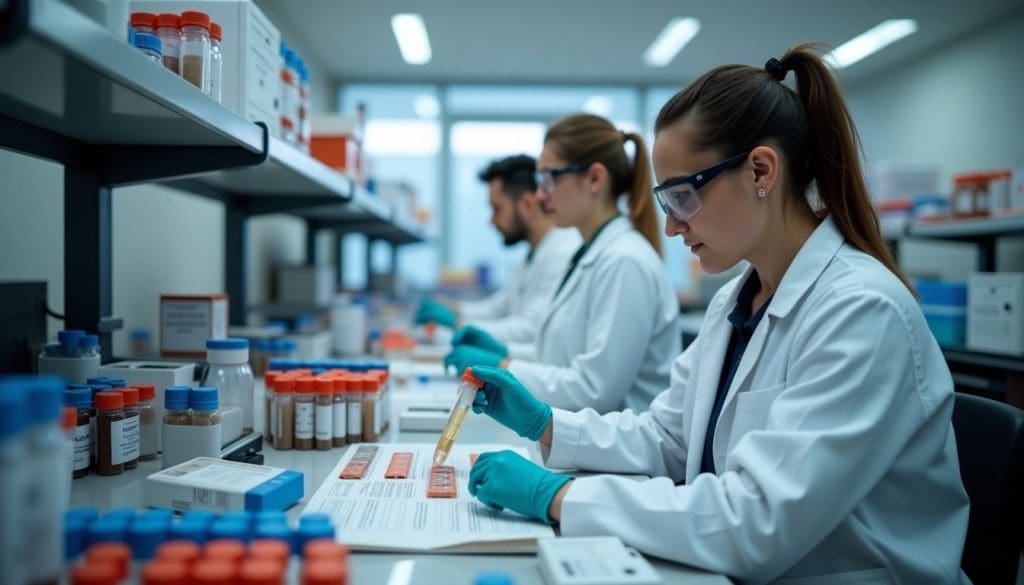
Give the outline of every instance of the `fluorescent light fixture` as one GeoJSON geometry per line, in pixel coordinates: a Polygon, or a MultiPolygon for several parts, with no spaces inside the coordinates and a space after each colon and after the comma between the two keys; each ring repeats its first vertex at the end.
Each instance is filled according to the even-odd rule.
{"type": "Polygon", "coordinates": [[[414,109],[416,113],[420,118],[429,119],[436,119],[440,113],[440,105],[436,97],[430,94],[419,94],[414,101],[414,109]]]}
{"type": "Polygon", "coordinates": [[[611,114],[613,106],[611,99],[607,96],[603,95],[594,95],[587,99],[582,106],[582,111],[599,116],[606,117],[611,114]]]}
{"type": "Polygon", "coordinates": [[[392,28],[402,56],[407,63],[413,65],[423,65],[430,61],[432,54],[428,36],[423,19],[419,14],[409,13],[401,13],[393,16],[391,20],[392,28]]]}
{"type": "Polygon", "coordinates": [[[824,60],[835,69],[845,68],[859,61],[897,41],[916,32],[918,27],[917,22],[912,19],[891,19],[883,22],[841,45],[826,55],[824,60]]]}
{"type": "Polygon", "coordinates": [[[648,66],[657,67],[663,67],[669,64],[676,56],[698,33],[701,25],[698,19],[690,17],[686,18],[677,17],[672,19],[644,52],[643,59],[648,66]]]}

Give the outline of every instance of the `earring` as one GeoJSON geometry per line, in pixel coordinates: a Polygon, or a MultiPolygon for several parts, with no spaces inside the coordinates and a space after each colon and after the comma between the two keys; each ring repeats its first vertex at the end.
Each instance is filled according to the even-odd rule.
{"type": "Polygon", "coordinates": [[[759,188],[757,194],[759,198],[763,198],[762,199],[766,197],[766,193],[765,189],[761,188],[760,190],[759,188]]]}

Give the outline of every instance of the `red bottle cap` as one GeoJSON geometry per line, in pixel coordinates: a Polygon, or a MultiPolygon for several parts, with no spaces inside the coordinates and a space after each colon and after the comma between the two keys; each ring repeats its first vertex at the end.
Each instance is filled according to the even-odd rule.
{"type": "Polygon", "coordinates": [[[193,11],[186,11],[181,13],[181,26],[198,26],[210,30],[210,19],[209,15],[203,12],[193,11]]]}
{"type": "Polygon", "coordinates": [[[181,19],[179,15],[171,13],[162,13],[157,16],[157,27],[166,27],[181,28],[181,19]]]}
{"type": "Polygon", "coordinates": [[[124,396],[119,392],[97,392],[94,396],[95,405],[98,411],[110,411],[119,410],[124,407],[124,396]]]}

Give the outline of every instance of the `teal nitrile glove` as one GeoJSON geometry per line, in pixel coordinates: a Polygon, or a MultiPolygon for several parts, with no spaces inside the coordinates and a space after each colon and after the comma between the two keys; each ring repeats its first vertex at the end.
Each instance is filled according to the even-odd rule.
{"type": "Polygon", "coordinates": [[[570,475],[555,474],[511,451],[503,451],[482,453],[472,467],[469,480],[468,491],[482,502],[496,508],[506,508],[549,524],[554,524],[548,513],[551,502],[562,486],[573,479],[570,475]]]}
{"type": "Polygon", "coordinates": [[[457,316],[453,310],[441,303],[429,297],[423,298],[414,318],[415,324],[424,324],[431,321],[450,328],[454,327],[457,321],[457,316]]]}
{"type": "Polygon", "coordinates": [[[452,346],[467,345],[478,347],[494,353],[500,354],[503,358],[508,356],[508,348],[497,340],[490,334],[486,331],[476,326],[468,325],[456,330],[452,338],[452,346]]]}
{"type": "Polygon", "coordinates": [[[468,367],[474,367],[474,371],[477,366],[497,366],[504,357],[486,350],[477,347],[466,345],[455,346],[444,358],[444,364],[446,371],[450,367],[454,367],[458,373],[462,373],[468,367]]]}
{"type": "Polygon", "coordinates": [[[477,392],[472,406],[474,413],[485,413],[523,437],[535,441],[539,439],[552,419],[552,410],[550,406],[540,401],[507,370],[492,367],[480,366],[472,369],[474,375],[486,384],[477,392]]]}

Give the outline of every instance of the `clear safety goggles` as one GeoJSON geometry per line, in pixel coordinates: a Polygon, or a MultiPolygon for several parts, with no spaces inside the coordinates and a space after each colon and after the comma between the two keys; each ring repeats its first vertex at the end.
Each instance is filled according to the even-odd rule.
{"type": "Polygon", "coordinates": [[[685,221],[692,217],[702,209],[702,202],[698,192],[700,189],[722,173],[741,164],[749,156],[750,150],[728,158],[712,166],[691,175],[674,178],[654,187],[654,196],[662,210],[677,221],[685,221]]]}
{"type": "Polygon", "coordinates": [[[562,175],[572,173],[577,173],[589,169],[590,164],[572,164],[563,167],[555,168],[540,168],[535,171],[535,181],[539,189],[545,193],[551,193],[555,190],[557,178],[562,175]]]}

